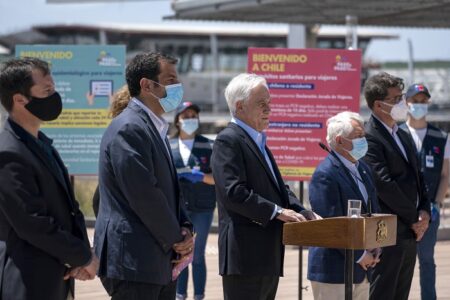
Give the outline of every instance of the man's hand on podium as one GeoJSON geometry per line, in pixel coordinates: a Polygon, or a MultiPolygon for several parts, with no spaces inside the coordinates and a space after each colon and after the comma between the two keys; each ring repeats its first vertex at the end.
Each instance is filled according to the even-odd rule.
{"type": "Polygon", "coordinates": [[[284,222],[302,222],[307,220],[302,214],[298,213],[293,210],[287,209],[282,209],[280,213],[276,218],[284,222]]]}

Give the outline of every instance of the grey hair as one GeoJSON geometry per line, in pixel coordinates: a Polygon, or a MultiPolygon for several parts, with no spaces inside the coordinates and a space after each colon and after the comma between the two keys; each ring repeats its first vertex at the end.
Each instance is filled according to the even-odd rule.
{"type": "Polygon", "coordinates": [[[236,103],[241,100],[243,101],[247,101],[250,95],[252,90],[259,85],[262,84],[268,89],[267,83],[264,77],[259,76],[255,74],[241,73],[233,78],[229,83],[226,88],[224,93],[231,115],[234,116],[236,111],[236,103]]]}
{"type": "Polygon", "coordinates": [[[347,137],[353,130],[353,127],[350,120],[355,120],[362,126],[364,126],[364,121],[362,117],[357,113],[348,111],[344,111],[339,113],[332,117],[328,119],[326,123],[327,125],[327,135],[326,139],[331,149],[335,150],[336,144],[336,137],[339,136],[347,137]]]}

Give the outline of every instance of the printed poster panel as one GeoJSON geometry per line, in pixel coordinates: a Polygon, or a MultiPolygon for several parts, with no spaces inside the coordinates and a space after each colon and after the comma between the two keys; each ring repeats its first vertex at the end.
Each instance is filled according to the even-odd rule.
{"type": "Polygon", "coordinates": [[[305,181],[309,180],[318,164],[323,160],[327,153],[319,147],[318,142],[326,143],[326,119],[342,111],[350,111],[359,112],[361,61],[361,50],[345,50],[262,48],[248,48],[248,71],[263,76],[267,81],[271,96],[271,106],[270,125],[267,131],[269,147],[273,153],[284,179],[305,181]]]}
{"type": "Polygon", "coordinates": [[[16,45],[16,57],[34,57],[47,61],[50,65],[53,78],[55,82],[56,89],[61,95],[63,103],[63,111],[57,120],[50,122],[45,122],[41,130],[53,140],[53,144],[59,152],[71,175],[96,175],[98,171],[99,149],[101,138],[111,120],[108,116],[108,111],[113,93],[125,84],[125,57],[126,53],[125,46],[119,45],[109,46],[91,45],[87,46],[77,45],[16,45]]]}

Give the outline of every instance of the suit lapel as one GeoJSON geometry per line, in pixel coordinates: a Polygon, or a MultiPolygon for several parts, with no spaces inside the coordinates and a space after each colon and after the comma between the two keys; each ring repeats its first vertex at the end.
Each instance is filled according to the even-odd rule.
{"type": "Polygon", "coordinates": [[[288,196],[285,185],[284,186],[284,181],[279,170],[275,160],[271,152],[267,146],[266,145],[265,149],[268,155],[271,162],[274,173],[275,174],[279,189],[282,195],[283,195],[283,199],[287,199],[288,196]]]}
{"type": "Polygon", "coordinates": [[[244,141],[250,149],[256,156],[263,167],[268,176],[271,180],[274,185],[279,189],[279,186],[274,177],[262,153],[259,149],[259,148],[249,135],[238,125],[230,122],[230,126],[236,130],[238,134],[242,137],[244,141]]]}
{"type": "Polygon", "coordinates": [[[329,158],[333,161],[334,165],[338,168],[338,172],[340,173],[342,178],[344,178],[351,187],[354,192],[355,193],[359,196],[362,201],[362,206],[367,210],[366,204],[364,200],[364,198],[361,192],[357,183],[356,183],[347,167],[345,167],[341,160],[338,158],[334,152],[333,151],[329,158]]]}
{"type": "MultiPolygon", "coordinates": [[[[62,178],[58,172],[50,163],[46,155],[37,143],[27,140],[22,139],[14,130],[7,121],[5,124],[5,129],[10,131],[16,138],[23,141],[25,145],[30,151],[33,155],[37,157],[41,163],[45,166],[52,175],[61,186],[66,193],[68,197],[68,203],[71,208],[74,206],[73,201],[73,196],[71,192],[71,186],[70,182],[67,182],[66,178],[62,178]]],[[[57,152],[53,150],[53,154],[55,154],[56,161],[59,165],[62,171],[62,174],[68,178],[67,171],[62,161],[57,152]]]]}
{"type": "Polygon", "coordinates": [[[174,178],[177,178],[173,163],[172,157],[170,151],[170,146],[166,139],[163,141],[153,122],[148,114],[140,107],[132,101],[130,101],[129,107],[135,111],[144,121],[148,126],[152,135],[153,135],[153,140],[156,141],[157,146],[163,154],[169,166],[171,173],[174,178]],[[167,145],[167,149],[165,145],[167,145]]]}
{"type": "MultiPolygon", "coordinates": [[[[372,124],[377,133],[382,136],[382,140],[384,140],[388,141],[393,149],[395,149],[402,159],[407,163],[409,163],[408,162],[403,153],[399,147],[393,136],[392,136],[381,122],[374,117],[372,115],[371,118],[372,124]]],[[[398,130],[397,133],[399,132],[398,130]]]]}
{"type": "Polygon", "coordinates": [[[417,153],[415,146],[413,144],[411,139],[406,132],[399,130],[397,133],[402,144],[405,150],[409,163],[410,164],[415,168],[415,166],[416,156],[412,154],[417,153]]]}
{"type": "MultiPolygon", "coordinates": [[[[371,179],[367,172],[369,171],[363,167],[363,163],[360,162],[358,169],[362,179],[363,179],[363,183],[366,189],[368,199],[368,203],[370,200],[371,204],[371,213],[377,212],[376,211],[376,205],[373,201],[377,200],[370,196],[373,194],[374,184],[371,179]]],[[[366,207],[366,212],[368,212],[368,207],[366,207]]]]}

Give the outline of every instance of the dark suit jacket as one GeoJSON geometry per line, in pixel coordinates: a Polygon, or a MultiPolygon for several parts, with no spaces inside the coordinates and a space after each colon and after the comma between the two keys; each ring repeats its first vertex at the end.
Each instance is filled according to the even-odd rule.
{"type": "MultiPolygon", "coordinates": [[[[333,151],[333,154],[329,154],[325,159],[316,169],[311,179],[309,186],[309,196],[312,209],[318,214],[324,218],[330,217],[347,216],[347,204],[349,199],[357,199],[362,200],[361,214],[368,213],[368,207],[364,201],[358,186],[349,171],[340,160],[333,151]]],[[[345,252],[341,249],[309,247],[308,270],[308,279],[314,281],[326,283],[340,284],[344,283],[345,252]]],[[[364,183],[371,205],[371,210],[373,213],[379,211],[377,196],[371,170],[369,166],[360,159],[358,167],[358,170],[364,183]]],[[[355,251],[354,283],[361,283],[367,273],[356,262],[361,256],[364,251],[355,251]]]]}
{"type": "MultiPolygon", "coordinates": [[[[7,120],[4,130],[0,134],[0,292],[0,299],[42,299],[57,300],[66,299],[68,291],[73,285],[73,280],[64,281],[63,277],[69,265],[74,267],[86,265],[92,257],[83,216],[75,199],[66,170],[58,155],[56,160],[61,169],[57,170],[31,135],[27,133],[17,124],[7,120]]],[[[41,132],[41,138],[47,139],[41,132]]]]}
{"type": "Polygon", "coordinates": [[[404,131],[400,130],[397,133],[407,154],[407,161],[404,157],[400,149],[392,136],[381,122],[371,115],[370,121],[365,125],[366,136],[368,143],[368,151],[364,159],[371,167],[373,171],[380,206],[382,213],[388,213],[397,215],[397,238],[403,239],[412,238],[416,238],[411,228],[412,224],[418,221],[418,210],[424,210],[430,213],[430,203],[425,195],[423,182],[419,174],[416,153],[414,146],[411,140],[404,131]],[[416,207],[417,197],[419,195],[419,201],[416,207]]]}
{"type": "Polygon", "coordinates": [[[217,137],[213,148],[212,163],[213,176],[215,180],[219,217],[219,271],[221,275],[233,275],[281,276],[283,272],[284,246],[282,244],[282,221],[270,219],[274,210],[274,205],[299,211],[304,209],[297,198],[284,184],[273,156],[266,146],[266,150],[269,155],[277,180],[274,179],[262,153],[248,134],[241,127],[231,122],[217,137]]]}
{"type": "Polygon", "coordinates": [[[165,285],[171,281],[172,260],[175,256],[172,245],[183,240],[180,225],[188,221],[185,214],[180,207],[180,195],[176,172],[170,155],[148,114],[131,100],[127,108],[113,120],[103,136],[100,149],[99,176],[100,204],[95,233],[95,250],[100,259],[99,276],[117,279],[165,285]]]}

